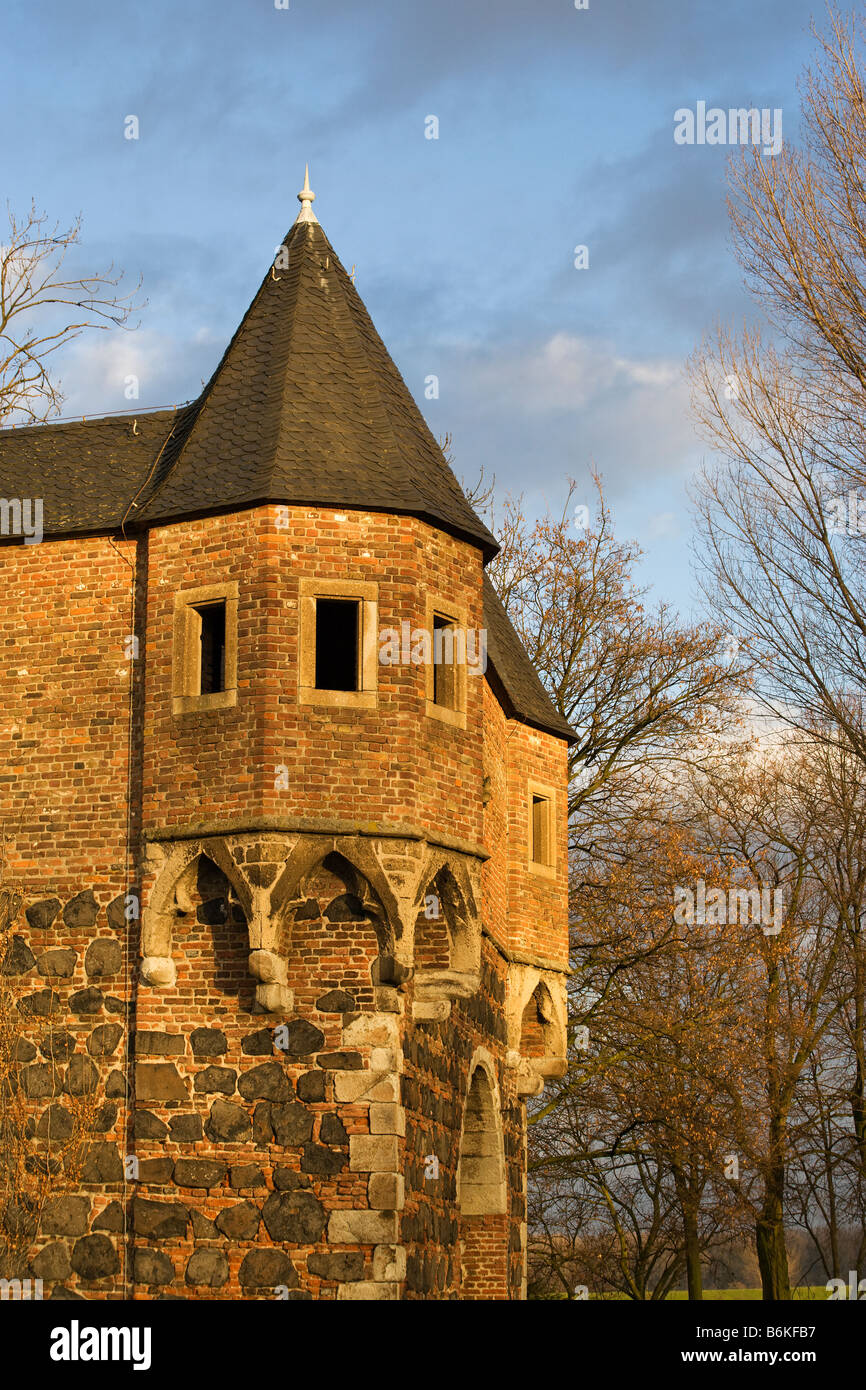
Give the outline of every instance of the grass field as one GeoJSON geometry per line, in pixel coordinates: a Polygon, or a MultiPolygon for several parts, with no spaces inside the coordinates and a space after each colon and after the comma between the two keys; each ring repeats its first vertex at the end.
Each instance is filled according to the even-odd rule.
{"type": "MultiPolygon", "coordinates": [[[[721,1290],[704,1290],[704,1301],[761,1301],[761,1292],[760,1288],[734,1288],[721,1290]]],[[[804,1286],[793,1291],[794,1299],[808,1301],[828,1299],[828,1292],[824,1285],[818,1286],[804,1286]]],[[[625,1301],[625,1294],[595,1295],[591,1294],[589,1298],[604,1301],[625,1301]]],[[[679,1290],[671,1293],[668,1297],[673,1301],[687,1301],[687,1291],[679,1290]]]]}
{"type": "MultiPolygon", "coordinates": [[[[732,1301],[749,1300],[761,1300],[761,1290],[757,1288],[744,1289],[704,1290],[704,1300],[732,1301]]],[[[806,1286],[793,1291],[793,1297],[797,1300],[826,1300],[828,1296],[826,1286],[806,1286]]],[[[683,1291],[675,1291],[669,1297],[674,1300],[687,1300],[687,1293],[683,1291]]]]}

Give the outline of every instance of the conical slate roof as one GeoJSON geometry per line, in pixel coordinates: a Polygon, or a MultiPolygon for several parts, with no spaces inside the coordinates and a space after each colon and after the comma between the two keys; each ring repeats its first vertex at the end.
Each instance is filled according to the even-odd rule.
{"type": "Polygon", "coordinates": [[[135,511],[139,522],[270,501],[333,505],[417,515],[478,543],[489,557],[497,548],[494,538],[473,512],[376,330],[354,286],[317,221],[300,219],[294,224],[235,335],[176,443],[167,448],[164,477],[135,511]]]}
{"type": "Polygon", "coordinates": [[[151,524],[267,502],[333,506],[416,515],[480,546],[487,560],[498,548],[493,536],[474,513],[377,332],[353,284],[307,205],[303,209],[199,400],[171,415],[117,417],[102,421],[0,431],[0,496],[42,496],[45,534],[151,524]],[[93,446],[105,450],[106,468],[93,467],[93,446]]]}

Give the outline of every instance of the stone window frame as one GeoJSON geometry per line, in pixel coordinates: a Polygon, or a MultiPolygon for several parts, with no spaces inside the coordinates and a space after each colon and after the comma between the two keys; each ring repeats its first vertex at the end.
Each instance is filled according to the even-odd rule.
{"type": "Polygon", "coordinates": [[[237,705],[237,625],[239,588],[237,580],[176,591],[174,598],[173,654],[172,669],[172,712],[174,716],[225,709],[237,705]],[[225,603],[225,670],[223,691],[200,693],[201,670],[201,653],[197,627],[195,609],[203,605],[218,602],[225,603]]]}
{"type": "MultiPolygon", "coordinates": [[[[468,684],[467,679],[467,663],[465,659],[462,663],[454,662],[456,706],[452,709],[434,701],[434,664],[432,660],[427,665],[425,676],[425,715],[457,728],[466,729],[468,684]]],[[[425,609],[426,628],[432,646],[434,638],[434,617],[444,618],[466,634],[467,624],[467,611],[465,606],[443,599],[440,595],[427,592],[425,609]]]]}
{"type": "Polygon", "coordinates": [[[527,818],[527,866],[531,872],[543,877],[554,879],[558,876],[557,858],[556,819],[557,795],[555,788],[530,777],[527,781],[527,788],[525,801],[527,818]],[[533,858],[533,797],[543,798],[548,804],[547,817],[547,834],[550,856],[549,863],[537,861],[533,858]]]}
{"type": "Polygon", "coordinates": [[[298,702],[302,704],[316,704],[333,707],[371,709],[378,705],[378,586],[377,582],[346,579],[302,579],[299,585],[298,702]],[[334,598],[360,601],[360,625],[358,659],[360,689],[353,691],[337,691],[318,689],[315,684],[316,654],[316,602],[317,598],[334,598]]]}

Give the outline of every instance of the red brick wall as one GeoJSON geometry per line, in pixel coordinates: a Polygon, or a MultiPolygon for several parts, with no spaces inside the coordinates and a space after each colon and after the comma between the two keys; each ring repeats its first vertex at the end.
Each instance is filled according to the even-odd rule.
{"type": "Polygon", "coordinates": [[[490,779],[490,799],[484,813],[484,843],[490,855],[482,870],[484,920],[505,948],[537,955],[568,967],[567,841],[567,747],[564,741],[505,716],[491,689],[485,689],[484,757],[486,774],[490,779]],[[528,862],[529,833],[528,795],[529,778],[555,790],[556,873],[553,879],[531,871],[528,862]]]}
{"type": "Polygon", "coordinates": [[[508,1238],[506,1215],[460,1217],[459,1234],[462,1251],[461,1299],[490,1301],[503,1300],[509,1298],[507,1242],[508,1238]]]}
{"type": "Polygon", "coordinates": [[[426,672],[421,665],[378,666],[378,708],[370,710],[298,704],[299,580],[337,577],[378,583],[379,627],[425,627],[427,591],[465,607],[469,627],[481,628],[481,559],[478,550],[413,519],[366,513],[268,507],[159,528],[151,532],[148,565],[148,675],[146,726],[145,823],[163,828],[243,814],[413,822],[431,830],[479,843],[481,832],[482,681],[469,679],[466,731],[425,716],[426,672]],[[171,713],[171,673],[174,594],[180,589],[233,580],[238,581],[238,703],[235,709],[176,717],[171,713]],[[283,764],[292,769],[287,790],[275,788],[275,769],[283,764]],[[288,512],[287,528],[276,524],[288,512]]]}
{"type": "Polygon", "coordinates": [[[505,961],[487,940],[483,942],[481,987],[474,996],[454,1002],[448,1019],[442,1022],[415,1022],[405,1044],[406,1057],[402,1091],[406,1114],[406,1204],[401,1228],[407,1252],[406,1298],[460,1298],[461,1257],[460,1232],[462,1224],[457,1201],[457,1176],[461,1130],[470,1079],[469,1067],[476,1048],[483,1047],[496,1059],[503,1136],[508,1212],[500,1217],[478,1219],[491,1222],[491,1244],[498,1242],[499,1297],[519,1298],[522,1273],[519,1232],[525,1216],[523,1191],[524,1107],[510,1090],[504,1067],[505,1043],[505,961]],[[439,1160],[439,1178],[427,1177],[425,1160],[434,1154],[439,1160]]]}
{"type": "Polygon", "coordinates": [[[133,542],[119,542],[115,548],[104,537],[2,546],[0,551],[5,595],[0,614],[0,823],[5,831],[9,873],[27,893],[65,897],[87,886],[118,892],[124,880],[131,664],[125,657],[124,640],[131,631],[133,542]]]}

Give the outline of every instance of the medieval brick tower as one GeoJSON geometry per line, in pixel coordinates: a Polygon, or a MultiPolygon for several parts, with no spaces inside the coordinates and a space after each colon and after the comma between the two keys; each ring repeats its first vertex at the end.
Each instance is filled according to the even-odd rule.
{"type": "Polygon", "coordinates": [[[181,409],[0,432],[4,601],[0,622],[0,821],[5,841],[4,891],[16,934],[3,968],[20,992],[19,1064],[37,1141],[67,1134],[76,1098],[93,1095],[82,1169],[47,1200],[28,1268],[53,1298],[519,1299],[525,1295],[525,1101],[564,1068],[567,937],[566,753],[571,731],[553,708],[483,570],[497,544],[469,506],[314,214],[307,181],[298,218],[201,398],[181,409]],[[42,507],[43,540],[28,523],[42,507]]]}

